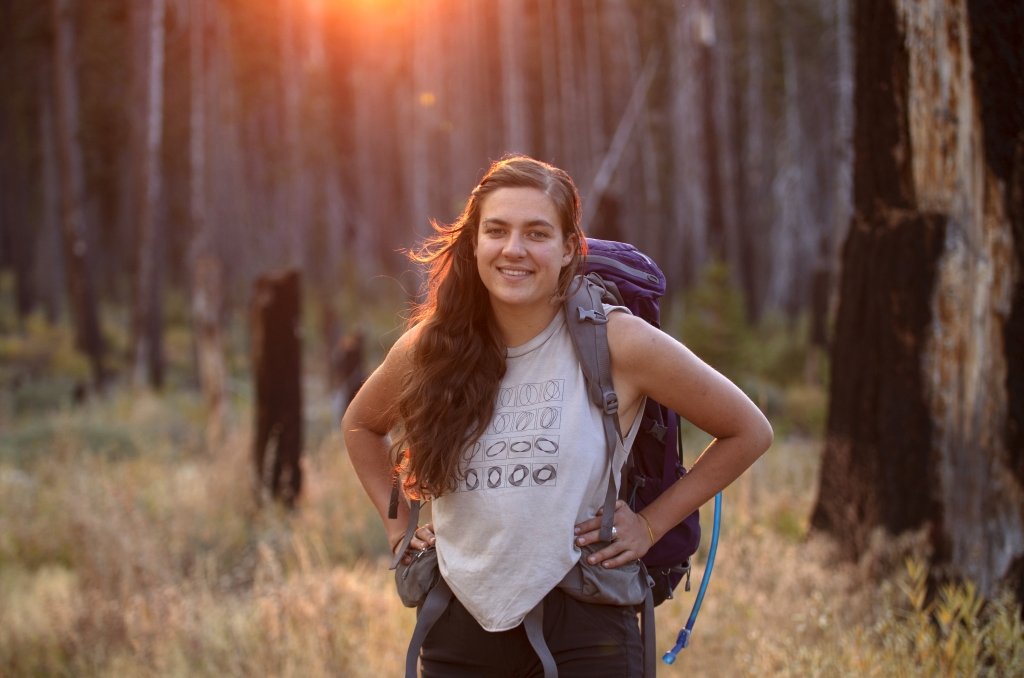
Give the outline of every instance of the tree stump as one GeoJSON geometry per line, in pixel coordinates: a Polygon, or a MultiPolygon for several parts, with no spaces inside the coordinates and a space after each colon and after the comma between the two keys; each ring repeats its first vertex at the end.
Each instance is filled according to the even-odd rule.
{"type": "Polygon", "coordinates": [[[256,423],[254,457],[257,501],[261,501],[266,494],[289,507],[293,506],[301,490],[302,474],[300,462],[303,436],[302,427],[301,352],[299,332],[301,300],[300,276],[297,271],[291,270],[280,274],[262,276],[256,280],[251,311],[252,353],[256,400],[256,423]]]}

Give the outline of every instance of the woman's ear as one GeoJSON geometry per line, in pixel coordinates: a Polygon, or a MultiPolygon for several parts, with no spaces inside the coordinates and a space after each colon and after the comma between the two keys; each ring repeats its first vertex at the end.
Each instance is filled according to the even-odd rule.
{"type": "Polygon", "coordinates": [[[562,264],[562,268],[570,264],[579,246],[579,239],[576,233],[572,233],[565,239],[562,264]]]}

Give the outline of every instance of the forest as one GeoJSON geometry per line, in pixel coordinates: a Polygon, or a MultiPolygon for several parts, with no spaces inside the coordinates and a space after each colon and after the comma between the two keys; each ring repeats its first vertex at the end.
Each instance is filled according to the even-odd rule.
{"type": "MultiPolygon", "coordinates": [[[[741,387],[773,422],[776,445],[726,492],[722,547],[693,647],[662,675],[1007,675],[1024,670],[1024,112],[1024,4],[986,0],[0,0],[0,675],[390,675],[399,673],[416,613],[400,606],[386,567],[388,541],[346,458],[338,421],[354,387],[400,337],[425,278],[408,257],[437,224],[453,222],[491,162],[516,153],[565,168],[579,188],[586,236],[630,242],[655,261],[668,279],[661,326],[741,387]],[[265,454],[293,468],[286,489],[267,479],[265,454]]],[[[659,649],[670,646],[693,600],[690,592],[657,608],[659,649]]],[[[690,425],[683,435],[689,465],[711,438],[690,425]]],[[[693,571],[698,580],[709,552],[702,542],[693,571]]]]}

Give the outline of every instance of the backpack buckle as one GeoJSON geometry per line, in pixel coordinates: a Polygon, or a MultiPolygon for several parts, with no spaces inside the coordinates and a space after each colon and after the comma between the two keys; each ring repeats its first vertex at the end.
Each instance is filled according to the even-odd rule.
{"type": "Polygon", "coordinates": [[[581,322],[585,320],[589,321],[595,324],[606,324],[608,320],[604,313],[596,310],[587,310],[582,307],[578,307],[579,319],[581,322]]]}
{"type": "Polygon", "coordinates": [[[616,414],[618,410],[618,398],[616,392],[612,391],[604,393],[604,412],[609,415],[616,414]]]}

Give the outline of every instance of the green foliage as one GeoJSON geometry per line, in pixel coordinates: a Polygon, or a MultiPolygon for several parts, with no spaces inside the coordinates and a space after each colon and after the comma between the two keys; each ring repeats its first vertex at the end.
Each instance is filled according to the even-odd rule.
{"type": "Polygon", "coordinates": [[[991,599],[982,598],[972,581],[944,583],[933,596],[929,587],[929,569],[922,561],[907,557],[905,574],[894,582],[884,581],[872,622],[831,629],[821,643],[800,645],[787,638],[780,643],[764,643],[756,661],[756,673],[799,677],[812,675],[829,677],[866,676],[885,678],[999,677],[1024,675],[1024,628],[1019,605],[1010,592],[1003,591],[991,599]]]}
{"type": "MultiPolygon", "coordinates": [[[[732,284],[729,269],[723,262],[715,261],[705,269],[700,284],[687,293],[681,305],[683,312],[677,322],[668,321],[667,325],[697,356],[738,384],[774,423],[782,434],[793,432],[805,435],[820,435],[824,432],[827,410],[827,396],[822,385],[808,383],[806,376],[809,358],[807,317],[792,322],[778,314],[767,314],[755,328],[747,324],[742,293],[732,284]]],[[[827,374],[827,360],[822,355],[820,365],[816,365],[818,374],[827,374]]]]}
{"type": "Polygon", "coordinates": [[[750,370],[749,350],[750,336],[746,323],[742,294],[731,284],[729,268],[725,263],[716,260],[705,269],[700,284],[685,296],[685,311],[678,328],[681,339],[692,351],[717,370],[734,380],[750,370]]]}
{"type": "Polygon", "coordinates": [[[881,646],[878,658],[880,665],[901,666],[899,675],[944,676],[1007,676],[1024,674],[1024,631],[1017,606],[1008,591],[991,601],[986,601],[969,580],[962,583],[949,582],[940,586],[937,597],[929,600],[928,567],[920,561],[909,558],[906,562],[906,576],[897,583],[910,606],[909,610],[893,610],[874,628],[874,635],[881,646]]]}
{"type": "Polygon", "coordinates": [[[820,437],[824,435],[827,415],[827,394],[820,386],[801,384],[794,384],[785,390],[781,419],[790,427],[790,431],[814,437],[820,437]]]}
{"type": "Polygon", "coordinates": [[[807,358],[808,321],[805,317],[791,322],[779,314],[767,314],[756,327],[748,326],[742,292],[732,284],[728,265],[716,260],[704,270],[700,283],[684,296],[682,318],[668,327],[696,354],[714,368],[737,382],[760,381],[783,387],[804,381],[807,358]]]}

